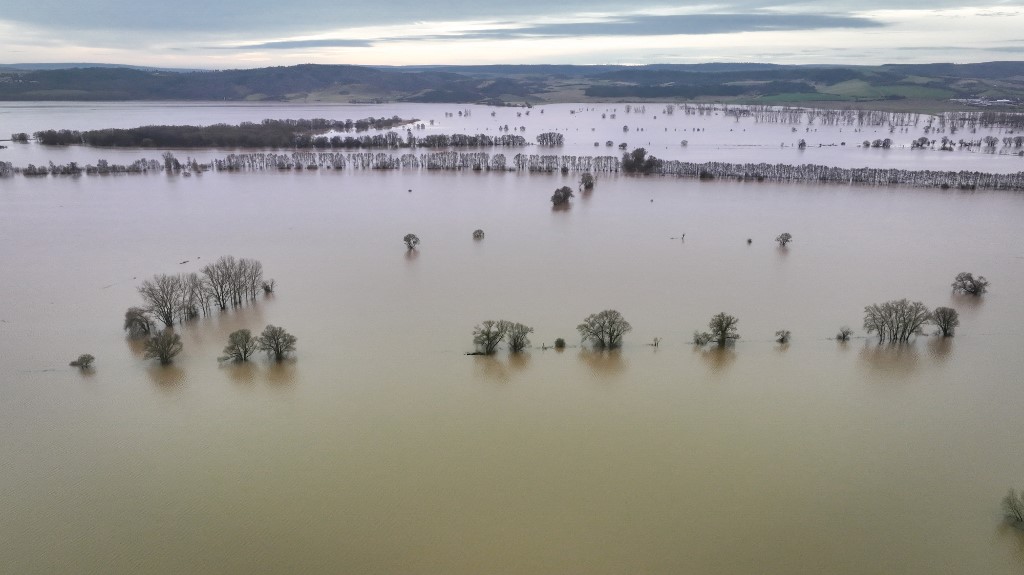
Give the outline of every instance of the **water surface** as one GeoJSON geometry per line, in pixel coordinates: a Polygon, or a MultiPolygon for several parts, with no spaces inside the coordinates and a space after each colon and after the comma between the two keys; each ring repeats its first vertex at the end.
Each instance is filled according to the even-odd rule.
{"type": "Polygon", "coordinates": [[[999,501],[1009,487],[1024,487],[1022,366],[1024,243],[1019,233],[1024,197],[1017,194],[604,177],[566,211],[551,211],[548,196],[571,178],[553,175],[398,172],[299,173],[8,179],[0,182],[0,433],[1,553],[11,573],[623,573],[1020,573],[1024,541],[1001,524],[999,501]],[[186,348],[171,367],[154,366],[119,329],[125,308],[140,303],[134,287],[152,274],[195,271],[224,254],[260,259],[279,287],[274,297],[178,327],[186,348]],[[842,324],[859,329],[864,305],[904,297],[959,309],[962,324],[952,341],[923,336],[908,346],[880,347],[862,336],[842,345],[830,339],[842,324]],[[231,330],[281,324],[299,339],[295,360],[220,366],[216,360],[231,330]],[[533,348],[520,356],[470,357],[472,327],[485,319],[508,319],[534,326],[533,348]],[[619,352],[599,353],[579,347],[575,327],[588,313],[616,308],[635,326],[619,352]],[[739,316],[742,339],[732,350],[693,349],[689,335],[720,310],[739,316]],[[953,296],[948,285],[961,270],[986,275],[993,287],[981,300],[953,296]],[[94,371],[83,374],[65,364],[85,351],[98,357],[94,371]],[[423,241],[410,255],[400,239],[412,231],[423,241]],[[559,336],[571,343],[563,352],[539,349],[559,336]],[[788,347],[771,341],[778,328],[794,333],[788,347]],[[787,250],[772,242],[784,230],[795,237],[787,250]]]}

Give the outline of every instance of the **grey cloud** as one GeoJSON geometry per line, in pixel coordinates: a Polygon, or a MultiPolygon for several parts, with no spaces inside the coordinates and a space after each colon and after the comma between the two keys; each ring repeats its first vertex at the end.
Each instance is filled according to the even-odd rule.
{"type": "MultiPolygon", "coordinates": [[[[88,31],[111,31],[115,30],[182,35],[221,34],[231,36],[242,34],[259,37],[287,36],[333,29],[374,25],[402,25],[424,21],[506,20],[519,21],[547,16],[587,13],[612,13],[637,12],[673,4],[658,0],[642,0],[636,3],[624,3],[619,0],[519,0],[512,2],[505,0],[390,0],[386,2],[370,2],[350,0],[221,0],[179,0],[169,3],[164,0],[136,0],[130,3],[120,0],[35,0],[27,2],[13,0],[5,3],[0,19],[26,24],[46,30],[61,30],[73,35],[88,31]]],[[[767,13],[763,10],[813,10],[814,14],[849,14],[854,11],[894,7],[889,0],[861,0],[854,5],[838,0],[823,0],[810,6],[806,0],[727,0],[717,3],[712,0],[703,5],[717,5],[704,12],[747,14],[760,13],[761,18],[790,18],[767,13]]],[[[963,5],[962,0],[913,0],[900,3],[900,8],[931,8],[963,5]]]]}
{"type": "Polygon", "coordinates": [[[136,0],[130,3],[123,0],[34,0],[30,2],[11,0],[4,3],[0,19],[29,25],[46,30],[60,30],[75,34],[90,30],[104,31],[127,30],[184,35],[215,33],[236,36],[240,33],[258,37],[288,36],[333,29],[374,25],[403,25],[422,21],[503,20],[589,11],[623,11],[622,2],[615,0],[566,0],[556,3],[545,0],[519,0],[515,3],[504,0],[450,0],[446,1],[412,0],[389,0],[385,2],[367,2],[360,0],[205,0],[136,0]]]}
{"type": "Polygon", "coordinates": [[[325,39],[321,40],[274,41],[269,42],[248,44],[224,47],[215,47],[215,49],[236,50],[277,49],[298,49],[313,48],[336,47],[372,47],[373,43],[363,40],[331,39],[325,39]]]}
{"type": "Polygon", "coordinates": [[[582,22],[536,25],[513,29],[499,29],[481,30],[450,36],[422,36],[415,39],[506,39],[540,37],[626,36],[699,35],[759,31],[781,31],[814,30],[834,28],[864,28],[883,27],[883,23],[865,18],[831,15],[737,14],[694,14],[690,15],[651,16],[631,16],[596,22],[582,22]]]}

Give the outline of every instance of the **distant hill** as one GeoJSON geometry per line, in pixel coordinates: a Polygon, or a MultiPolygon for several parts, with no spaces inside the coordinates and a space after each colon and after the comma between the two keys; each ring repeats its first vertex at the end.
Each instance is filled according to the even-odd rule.
{"type": "Polygon", "coordinates": [[[102,63],[17,63],[13,64],[0,64],[0,71],[7,70],[18,70],[22,71],[39,70],[55,70],[75,68],[123,68],[143,70],[153,70],[183,72],[195,71],[197,69],[173,68],[165,68],[102,63]]]}
{"type": "Polygon", "coordinates": [[[678,100],[773,104],[862,105],[865,101],[887,106],[949,106],[950,98],[981,98],[1009,100],[1012,104],[1024,101],[1024,62],[988,62],[984,63],[863,66],[790,66],[756,63],[661,64],[645,66],[514,65],[381,67],[342,65],[306,65],[218,71],[174,70],[103,64],[13,64],[0,66],[0,100],[77,100],[84,101],[157,100],[377,102],[386,101],[511,104],[556,102],[678,100]]]}

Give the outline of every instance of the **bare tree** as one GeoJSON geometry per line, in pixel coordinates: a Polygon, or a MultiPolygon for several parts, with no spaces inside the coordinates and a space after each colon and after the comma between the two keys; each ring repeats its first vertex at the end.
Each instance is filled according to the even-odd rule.
{"type": "Polygon", "coordinates": [[[512,323],[508,326],[506,335],[509,348],[512,353],[520,352],[531,344],[527,336],[535,330],[532,328],[520,323],[512,323]]]}
{"type": "Polygon", "coordinates": [[[944,337],[950,337],[954,335],[955,328],[960,324],[957,310],[947,307],[938,307],[932,313],[932,321],[936,324],[939,329],[940,334],[944,337]]]}
{"type": "Polygon", "coordinates": [[[961,272],[956,276],[952,286],[954,293],[962,293],[979,296],[983,294],[987,291],[987,287],[990,283],[983,276],[973,277],[972,273],[966,272],[961,272]]]}
{"type": "Polygon", "coordinates": [[[273,356],[275,360],[280,362],[290,353],[295,352],[296,346],[297,338],[287,332],[284,328],[267,325],[257,340],[259,350],[264,351],[273,356]]]}
{"type": "Polygon", "coordinates": [[[842,326],[836,336],[836,340],[845,342],[849,340],[854,330],[846,326],[842,326]]]}
{"type": "Polygon", "coordinates": [[[239,307],[243,302],[247,293],[246,282],[248,271],[251,261],[244,258],[237,260],[231,258],[233,265],[230,270],[230,291],[232,304],[239,307]]]}
{"type": "Polygon", "coordinates": [[[199,315],[200,311],[205,314],[209,312],[209,300],[205,282],[199,274],[192,272],[181,276],[181,287],[182,291],[180,311],[181,319],[184,320],[193,318],[199,315]]]}
{"type": "Polygon", "coordinates": [[[405,235],[403,239],[406,245],[408,250],[413,250],[420,243],[420,239],[414,234],[410,233],[405,235]]]}
{"type": "Polygon", "coordinates": [[[1002,506],[1005,518],[1019,527],[1024,527],[1024,493],[1018,495],[1012,487],[1002,501],[1002,506]]]}
{"type": "Polygon", "coordinates": [[[139,307],[130,307],[125,314],[124,324],[123,329],[129,333],[132,337],[147,335],[151,332],[152,322],[148,312],[144,309],[139,307]]]}
{"type": "Polygon", "coordinates": [[[180,336],[170,329],[165,329],[156,333],[147,340],[145,345],[144,356],[147,359],[157,359],[164,365],[171,363],[174,357],[182,351],[183,347],[180,336]]]}
{"type": "Polygon", "coordinates": [[[781,247],[786,247],[788,243],[792,241],[792,235],[788,233],[783,233],[778,236],[775,239],[781,247]]]}
{"type": "Polygon", "coordinates": [[[224,356],[219,360],[228,360],[240,362],[248,361],[249,357],[258,350],[258,339],[251,334],[250,330],[246,329],[240,329],[229,334],[228,341],[228,345],[223,349],[224,356]]]}
{"type": "Polygon", "coordinates": [[[904,298],[879,304],[873,304],[865,308],[864,328],[869,333],[877,333],[879,337],[879,342],[887,340],[891,342],[906,342],[913,335],[920,332],[922,325],[931,319],[931,314],[927,307],[921,302],[911,302],[904,298]]]}
{"type": "Polygon", "coordinates": [[[474,240],[480,240],[484,239],[485,235],[484,231],[482,229],[478,229],[473,232],[472,236],[474,240]]]}
{"type": "Polygon", "coordinates": [[[505,337],[511,324],[503,320],[486,320],[474,328],[473,333],[473,342],[477,347],[479,353],[489,355],[494,353],[500,343],[505,337]]]}
{"type": "Polygon", "coordinates": [[[230,300],[230,285],[231,269],[234,264],[234,258],[229,256],[223,256],[214,263],[204,266],[201,271],[205,277],[205,285],[209,298],[213,300],[221,310],[225,310],[230,300]]]}
{"type": "Polygon", "coordinates": [[[591,341],[596,348],[614,348],[620,346],[623,335],[632,330],[631,326],[617,310],[605,310],[589,316],[576,327],[584,342],[591,341]]]}
{"type": "Polygon", "coordinates": [[[257,260],[244,258],[240,261],[245,263],[244,268],[244,273],[243,282],[248,294],[248,299],[255,299],[263,283],[263,265],[257,260]]]}
{"type": "Polygon", "coordinates": [[[792,333],[788,330],[779,330],[775,333],[776,341],[777,343],[784,344],[788,343],[792,333]]]}
{"type": "Polygon", "coordinates": [[[174,275],[161,274],[156,276],[151,280],[145,280],[138,290],[147,304],[147,310],[154,315],[167,327],[171,327],[180,311],[183,291],[181,277],[174,275]]]}

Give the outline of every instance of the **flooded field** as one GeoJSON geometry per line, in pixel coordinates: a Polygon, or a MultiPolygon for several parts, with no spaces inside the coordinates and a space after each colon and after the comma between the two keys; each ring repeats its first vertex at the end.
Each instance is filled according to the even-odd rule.
{"type": "MultiPolygon", "coordinates": [[[[562,175],[350,171],[59,178],[0,179],[0,447],[1,555],[11,573],[778,573],[1019,573],[1024,560],[1024,537],[1003,524],[998,502],[1010,487],[1024,488],[1022,345],[1024,338],[1024,196],[1010,193],[787,185],[607,176],[565,210],[551,210],[551,191],[576,180],[562,175]],[[194,271],[225,254],[259,259],[278,287],[273,297],[178,326],[185,349],[169,368],[142,358],[140,346],[120,331],[125,308],[142,303],[135,288],[152,274],[194,271]],[[959,310],[962,324],[952,340],[925,335],[903,346],[879,345],[860,328],[865,305],[904,297],[959,310]],[[299,338],[296,357],[280,365],[261,357],[245,366],[218,364],[228,332],[281,325],[299,338]],[[507,319],[533,326],[533,348],[518,356],[471,357],[473,327],[486,319],[507,319]],[[633,326],[621,350],[601,353],[580,347],[575,328],[588,314],[617,308],[633,326]],[[689,338],[721,310],[738,316],[741,340],[729,350],[694,349],[689,338]],[[961,270],[984,275],[993,283],[982,299],[952,295],[949,284],[961,270]],[[83,352],[97,356],[95,370],[82,373],[66,364],[83,352]],[[843,324],[857,332],[847,344],[830,339],[843,324]],[[423,241],[413,253],[401,241],[410,231],[423,241]],[[560,336],[570,343],[564,352],[541,348],[560,336]],[[788,346],[772,341],[779,328],[793,331],[788,346]],[[785,250],[772,240],[784,231],[795,238],[785,250]]],[[[118,108],[99,104],[97,113],[18,117],[11,131],[112,126],[118,108]]],[[[227,107],[202,112],[229,122],[267,117],[267,109],[227,107]]],[[[1020,158],[953,152],[964,161],[1019,168],[1020,158]]],[[[365,117],[374,113],[322,113],[311,107],[282,111],[279,117],[365,117]]],[[[46,158],[39,145],[11,146],[0,159],[19,157],[46,158]]],[[[910,162],[911,150],[891,149],[886,157],[910,162]]],[[[490,121],[488,108],[473,108],[470,121],[490,121]]],[[[59,154],[96,154],[74,147],[59,154]]]]}
{"type": "MultiPolygon", "coordinates": [[[[995,173],[1024,172],[1024,147],[1003,144],[1002,139],[1022,136],[1020,130],[978,127],[953,130],[948,126],[941,129],[937,116],[900,114],[878,116],[888,123],[845,124],[836,118],[830,124],[814,113],[735,115],[720,107],[687,110],[679,106],[668,116],[664,104],[631,105],[627,114],[625,104],[562,104],[525,108],[438,104],[336,105],[181,103],[57,103],[6,103],[0,107],[0,139],[7,139],[9,133],[64,129],[81,130],[135,127],[154,124],[189,125],[234,124],[272,119],[323,118],[338,120],[396,116],[419,120],[425,126],[414,135],[453,134],[521,135],[531,144],[525,148],[492,149],[510,155],[547,153],[582,156],[621,155],[620,143],[631,150],[640,146],[661,159],[700,162],[813,164],[850,168],[866,167],[923,170],[965,170],[995,173]],[[1001,141],[992,148],[979,146],[940,152],[941,139],[980,141],[989,135],[1001,141]],[[565,145],[556,149],[535,146],[537,134],[551,131],[564,135],[565,145]],[[933,149],[911,149],[913,141],[924,136],[936,142],[933,149]],[[862,147],[864,141],[893,140],[890,149],[862,147]],[[807,147],[798,148],[802,139],[807,147]]],[[[126,164],[142,157],[159,159],[162,149],[134,150],[8,144],[8,149],[0,151],[0,160],[23,166],[29,163],[95,163],[99,158],[126,164]]],[[[226,155],[226,150],[174,151],[206,162],[226,155]]],[[[405,128],[397,131],[404,138],[405,128]]]]}

